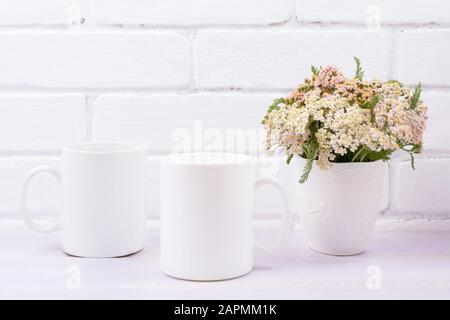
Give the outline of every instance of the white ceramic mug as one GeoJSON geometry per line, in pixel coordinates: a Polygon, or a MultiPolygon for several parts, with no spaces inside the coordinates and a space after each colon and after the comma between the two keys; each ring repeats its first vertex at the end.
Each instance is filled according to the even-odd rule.
{"type": "Polygon", "coordinates": [[[62,148],[62,168],[61,173],[53,168],[45,166],[37,167],[28,174],[23,185],[21,203],[23,220],[28,227],[37,232],[46,233],[62,229],[62,247],[65,252],[71,255],[85,257],[116,257],[135,253],[143,248],[146,216],[146,170],[147,166],[145,145],[135,143],[109,142],[86,142],[62,148]],[[36,223],[31,216],[27,207],[27,191],[30,181],[39,173],[50,173],[62,186],[62,208],[58,223],[47,226],[36,223]]]}
{"type": "Polygon", "coordinates": [[[161,162],[161,202],[161,269],[165,274],[180,279],[204,281],[221,280],[238,277],[250,272],[253,267],[253,249],[255,245],[264,249],[276,249],[281,243],[289,229],[289,212],[286,194],[280,183],[275,178],[263,178],[255,179],[257,169],[256,159],[248,156],[235,154],[218,154],[196,153],[172,155],[164,158],[161,162]],[[252,227],[253,197],[254,190],[263,185],[271,185],[278,191],[282,199],[282,210],[284,221],[281,235],[273,246],[264,246],[254,239],[252,227]]]}

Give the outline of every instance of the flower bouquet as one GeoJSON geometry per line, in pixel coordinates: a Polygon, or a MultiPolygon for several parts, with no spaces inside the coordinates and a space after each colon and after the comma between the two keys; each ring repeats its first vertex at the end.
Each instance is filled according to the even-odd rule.
{"type": "Polygon", "coordinates": [[[395,150],[403,150],[410,155],[412,168],[414,168],[414,155],[422,150],[423,136],[427,118],[427,108],[420,99],[422,88],[420,83],[412,90],[395,79],[383,82],[377,80],[367,81],[363,79],[364,74],[359,59],[355,57],[356,71],[354,76],[350,78],[344,76],[340,70],[333,66],[311,67],[312,75],[287,97],[278,99],[270,106],[262,122],[267,132],[267,150],[270,155],[277,149],[286,152],[288,164],[294,159],[303,166],[300,183],[309,182],[304,186],[298,186],[298,199],[302,208],[300,216],[308,245],[313,249],[323,253],[337,255],[352,255],[364,251],[372,233],[379,212],[388,205],[384,199],[387,187],[387,162],[395,150]]]}
{"type": "Polygon", "coordinates": [[[270,154],[276,149],[281,148],[285,150],[288,164],[295,155],[308,159],[299,182],[306,182],[315,160],[320,169],[329,169],[333,163],[352,162],[368,162],[380,160],[388,161],[395,150],[402,149],[411,155],[411,163],[414,169],[414,154],[421,152],[424,131],[427,118],[427,108],[420,99],[422,89],[420,83],[415,88],[413,92],[406,86],[395,80],[383,82],[377,80],[367,81],[362,78],[364,74],[359,59],[355,57],[356,65],[356,72],[353,78],[347,78],[334,65],[321,68],[312,67],[312,77],[307,79],[293,92],[288,97],[275,100],[268,110],[263,122],[267,132],[267,149],[270,154]]]}

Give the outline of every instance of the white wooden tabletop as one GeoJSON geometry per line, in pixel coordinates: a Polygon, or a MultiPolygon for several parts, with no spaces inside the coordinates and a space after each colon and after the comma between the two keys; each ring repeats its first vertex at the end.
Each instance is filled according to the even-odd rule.
{"type": "MultiPolygon", "coordinates": [[[[193,282],[174,279],[166,276],[159,271],[158,223],[149,223],[147,240],[145,249],[137,254],[123,258],[103,259],[91,259],[71,257],[63,253],[59,247],[58,233],[47,235],[35,234],[18,221],[0,221],[0,299],[200,299],[317,299],[321,298],[344,299],[350,298],[363,299],[396,299],[401,298],[450,299],[450,221],[414,221],[404,222],[382,219],[378,223],[374,237],[366,252],[357,256],[345,257],[329,256],[317,253],[307,248],[303,240],[301,230],[292,231],[282,250],[273,253],[255,252],[255,268],[250,274],[234,280],[215,282],[193,282]]],[[[274,229],[266,224],[258,224],[258,236],[274,234],[274,229]]]]}

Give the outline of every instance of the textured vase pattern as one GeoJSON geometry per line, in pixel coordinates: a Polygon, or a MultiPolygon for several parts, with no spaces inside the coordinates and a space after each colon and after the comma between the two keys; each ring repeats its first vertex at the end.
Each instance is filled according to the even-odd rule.
{"type": "Polygon", "coordinates": [[[307,183],[299,187],[298,198],[300,202],[300,218],[305,232],[307,244],[314,250],[328,254],[339,255],[347,255],[356,254],[364,251],[373,231],[379,213],[385,204],[384,197],[386,190],[387,164],[382,161],[370,163],[352,163],[336,164],[327,171],[323,171],[316,167],[313,170],[307,183]]]}

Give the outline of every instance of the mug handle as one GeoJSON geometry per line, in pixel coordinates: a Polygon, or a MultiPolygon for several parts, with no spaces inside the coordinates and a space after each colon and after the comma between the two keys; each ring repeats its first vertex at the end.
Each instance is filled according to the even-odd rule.
{"type": "Polygon", "coordinates": [[[59,223],[55,222],[48,226],[41,225],[35,222],[32,217],[28,209],[27,202],[27,198],[28,188],[29,184],[34,177],[41,173],[50,173],[57,181],[61,186],[61,176],[59,172],[53,168],[48,166],[41,166],[35,168],[29,172],[25,179],[24,183],[22,187],[21,200],[20,204],[21,206],[21,210],[22,218],[25,224],[31,229],[37,232],[42,233],[49,233],[60,229],[59,223]]]}
{"type": "Polygon", "coordinates": [[[254,239],[255,245],[260,249],[271,251],[279,248],[284,241],[289,231],[290,225],[290,217],[288,201],[287,195],[285,190],[279,180],[272,177],[263,177],[257,179],[254,184],[254,192],[260,187],[264,185],[269,185],[275,188],[279,192],[282,202],[282,206],[283,226],[282,231],[279,237],[274,244],[270,245],[265,245],[260,242],[255,238],[254,239]]]}

